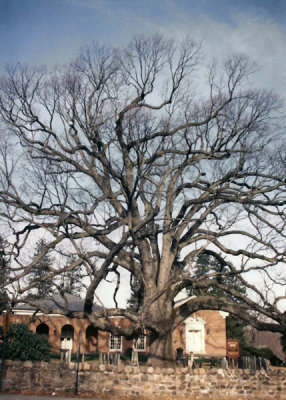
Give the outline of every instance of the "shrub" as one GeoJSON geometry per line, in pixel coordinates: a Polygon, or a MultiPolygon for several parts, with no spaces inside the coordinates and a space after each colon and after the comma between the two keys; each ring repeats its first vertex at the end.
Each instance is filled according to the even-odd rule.
{"type": "MultiPolygon", "coordinates": [[[[29,360],[34,361],[49,361],[50,357],[50,352],[51,346],[46,336],[35,333],[28,329],[28,325],[23,323],[17,323],[9,325],[7,337],[8,341],[7,346],[5,350],[5,359],[25,361],[29,360]]],[[[0,334],[3,341],[3,333],[2,328],[0,334]]]]}

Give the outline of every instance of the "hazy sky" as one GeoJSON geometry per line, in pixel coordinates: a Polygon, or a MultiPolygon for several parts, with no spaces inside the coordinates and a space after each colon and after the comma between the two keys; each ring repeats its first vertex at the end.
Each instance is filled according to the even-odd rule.
{"type": "Polygon", "coordinates": [[[176,38],[188,35],[202,42],[206,54],[220,58],[232,52],[241,52],[249,54],[261,67],[259,74],[260,82],[285,96],[286,90],[286,0],[0,0],[0,70],[6,63],[23,62],[34,64],[46,64],[50,66],[68,61],[76,55],[80,47],[93,41],[117,47],[125,44],[136,34],[150,34],[157,32],[176,38]]]}
{"type": "Polygon", "coordinates": [[[282,96],[286,98],[286,0],[0,0],[0,72],[7,63],[23,62],[35,65],[45,64],[51,67],[71,60],[77,53],[80,47],[94,41],[110,46],[120,47],[126,44],[136,34],[149,35],[156,32],[178,39],[188,36],[202,42],[204,53],[219,60],[234,52],[246,53],[261,66],[255,82],[262,86],[272,89],[282,96]]]}

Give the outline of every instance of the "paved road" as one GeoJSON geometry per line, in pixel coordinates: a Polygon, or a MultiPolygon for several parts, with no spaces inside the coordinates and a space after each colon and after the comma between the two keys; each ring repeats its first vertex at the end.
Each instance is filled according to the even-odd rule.
{"type": "MultiPolygon", "coordinates": [[[[72,397],[74,398],[69,397],[65,397],[49,396],[36,396],[28,395],[8,394],[4,394],[0,393],[0,400],[56,400],[71,400],[80,399],[80,397],[72,397]]],[[[97,399],[93,398],[89,400],[95,400],[97,399]]]]}

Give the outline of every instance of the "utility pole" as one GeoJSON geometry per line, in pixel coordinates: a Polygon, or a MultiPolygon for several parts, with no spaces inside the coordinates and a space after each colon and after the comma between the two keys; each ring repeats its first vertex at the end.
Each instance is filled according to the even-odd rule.
{"type": "Polygon", "coordinates": [[[79,339],[78,348],[77,359],[76,376],[75,387],[75,391],[74,391],[77,396],[78,392],[78,377],[79,371],[80,355],[80,350],[82,334],[82,332],[80,329],[79,334],[79,339]]]}
{"type": "Polygon", "coordinates": [[[8,341],[8,336],[9,318],[9,314],[6,310],[3,319],[3,337],[1,357],[0,376],[0,393],[2,390],[2,381],[5,364],[5,353],[8,341]]]}

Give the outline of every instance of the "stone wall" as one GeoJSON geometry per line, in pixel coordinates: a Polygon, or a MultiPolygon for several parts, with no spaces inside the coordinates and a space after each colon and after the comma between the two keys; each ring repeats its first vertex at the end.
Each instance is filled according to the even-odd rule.
{"type": "MultiPolygon", "coordinates": [[[[91,365],[87,363],[81,363],[79,373],[79,393],[93,393],[97,395],[116,395],[116,398],[130,396],[131,398],[145,396],[145,398],[162,397],[168,398],[175,397],[193,399],[199,398],[214,399],[234,398],[239,399],[276,399],[286,400],[286,370],[280,370],[260,371],[255,374],[247,370],[197,369],[193,370],[188,368],[164,369],[149,367],[114,366],[108,365],[91,365]]],[[[2,390],[22,390],[46,393],[56,392],[60,393],[66,391],[70,392],[74,390],[76,375],[76,363],[65,364],[59,363],[29,362],[18,362],[6,361],[2,385],[2,390]]]]}

